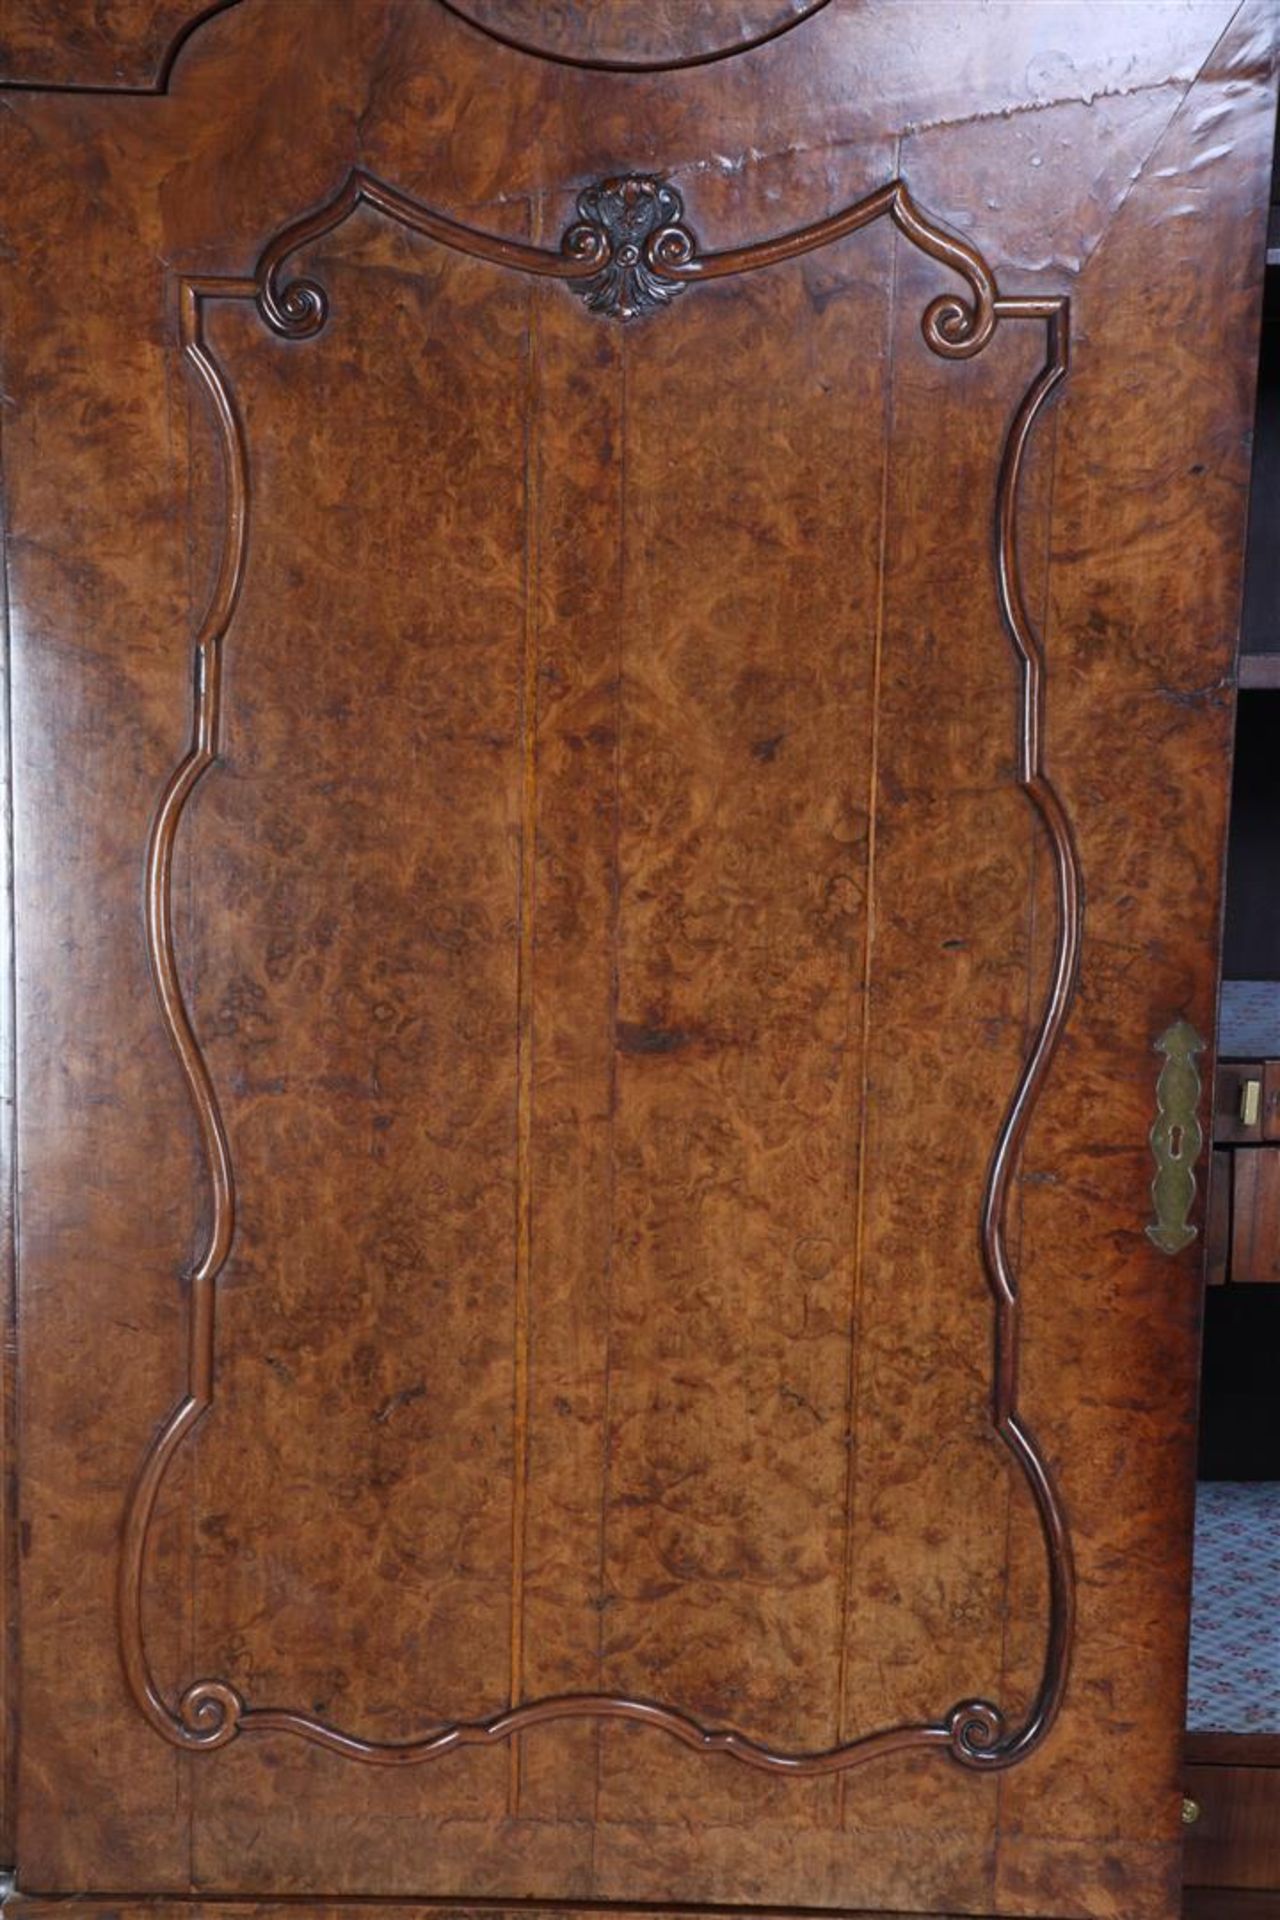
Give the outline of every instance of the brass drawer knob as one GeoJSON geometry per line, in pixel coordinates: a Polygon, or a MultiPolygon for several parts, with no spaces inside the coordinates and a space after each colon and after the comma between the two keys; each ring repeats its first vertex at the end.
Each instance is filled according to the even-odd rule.
{"type": "Polygon", "coordinates": [[[1182,1802],[1181,1816],[1184,1826],[1192,1826],[1201,1818],[1201,1807],[1196,1800],[1188,1796],[1184,1796],[1182,1802]]]}

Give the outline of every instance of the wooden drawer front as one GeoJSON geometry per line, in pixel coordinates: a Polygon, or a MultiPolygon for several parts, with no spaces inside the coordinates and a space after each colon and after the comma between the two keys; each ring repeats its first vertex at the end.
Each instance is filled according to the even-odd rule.
{"type": "Polygon", "coordinates": [[[1205,1277],[1207,1285],[1222,1285],[1229,1279],[1229,1266],[1231,1238],[1234,1154],[1228,1149],[1215,1149],[1211,1155],[1205,1229],[1206,1247],[1205,1277]]]}
{"type": "Polygon", "coordinates": [[[1280,1283],[1280,1148],[1259,1148],[1235,1153],[1232,1186],[1232,1227],[1230,1277],[1234,1283],[1280,1283]]]}
{"type": "Polygon", "coordinates": [[[1280,1889],[1280,1767],[1190,1766],[1186,1771],[1187,1793],[1200,1806],[1200,1817],[1188,1830],[1185,1877],[1188,1886],[1280,1889]]]}

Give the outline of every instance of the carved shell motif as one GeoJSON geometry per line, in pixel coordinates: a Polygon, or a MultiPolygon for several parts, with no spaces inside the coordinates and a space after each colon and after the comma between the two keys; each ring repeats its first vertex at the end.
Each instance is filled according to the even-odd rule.
{"type": "Polygon", "coordinates": [[[680,267],[693,258],[697,242],[682,222],[684,210],[679,192],[667,183],[645,175],[610,178],[584,189],[577,200],[578,221],[565,230],[561,250],[570,257],[604,256],[604,265],[574,287],[591,310],[626,321],[672,301],[685,287],[681,280],[663,276],[660,267],[680,267]]]}

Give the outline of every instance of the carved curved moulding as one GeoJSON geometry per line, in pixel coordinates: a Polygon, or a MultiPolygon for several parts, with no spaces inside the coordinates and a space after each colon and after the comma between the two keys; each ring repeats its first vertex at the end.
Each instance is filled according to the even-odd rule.
{"type": "MultiPolygon", "coordinates": [[[[561,66],[616,73],[672,72],[729,59],[769,44],[825,9],[832,0],[734,0],[729,9],[715,0],[602,0],[566,10],[545,0],[435,0],[440,9],[506,49],[561,66]]],[[[0,50],[0,88],[140,95],[167,94],[179,54],[207,21],[242,4],[242,0],[136,0],[113,7],[108,16],[94,0],[62,0],[62,42],[51,50],[46,0],[11,0],[0,50]]]]}
{"type": "Polygon", "coordinates": [[[829,5],[831,0],[736,0],[728,8],[718,0],[598,0],[566,9],[543,0],[438,0],[443,8],[505,47],[559,64],[604,71],[641,72],[671,71],[723,60],[752,50],[782,36],[829,5]]]}
{"type": "Polygon", "coordinates": [[[213,406],[225,469],[228,505],[218,578],[195,640],[195,696],[192,740],[160,796],[146,854],[146,937],[159,1006],[197,1115],[211,1191],[211,1227],[190,1283],[186,1388],[142,1464],[124,1519],[118,1593],[121,1654],[131,1695],[156,1731],[181,1749],[209,1752],[244,1734],[287,1733],[367,1764],[415,1765],[464,1746],[490,1746],[550,1721],[618,1718],[657,1727],[697,1751],[725,1753],[761,1770],[792,1775],[832,1774],[896,1751],[937,1748],[975,1771],[1009,1767],[1031,1753],[1047,1735],[1062,1704],[1073,1636],[1074,1588],[1069,1534],[1060,1495],[1019,1408],[1020,1303],[1005,1232],[1011,1182],[1032,1111],[1045,1082],[1072,1003],[1082,930],[1082,891],[1070,825],[1043,766],[1045,665],[1020,581],[1016,522],[1021,472],[1033,427],[1068,366],[1068,300],[1004,295],[980,254],[924,216],[900,179],[814,225],[737,249],[703,253],[673,187],[645,177],[610,180],[585,190],[559,251],[535,247],[461,224],[357,170],[329,202],[286,228],[265,249],[252,278],[189,277],[180,284],[183,354],[213,406]],[[563,281],[593,309],[625,320],[702,281],[755,272],[822,248],[883,218],[964,285],[929,303],[920,322],[927,347],[945,361],[980,354],[1001,325],[1028,322],[1044,329],[1044,360],[1013,410],[1000,459],[994,502],[997,595],[1003,625],[1019,666],[1018,781],[1039,823],[1055,874],[1056,922],[1053,964],[1043,1008],[992,1148],[980,1215],[980,1245],[995,1320],[989,1412],[993,1429],[1022,1476],[1042,1533],[1049,1580],[1042,1675],[1029,1709],[1014,1725],[996,1703],[965,1699],[927,1722],[871,1729],[824,1751],[779,1750],[733,1727],[704,1725],[671,1703],[610,1694],[563,1695],[519,1702],[486,1719],[431,1723],[415,1738],[394,1743],[371,1741],[304,1712],[252,1704],[220,1678],[199,1678],[173,1699],[152,1674],[142,1628],[143,1584],[151,1519],[169,1465],[215,1398],[215,1288],[233,1241],[235,1205],[231,1157],[216,1091],[184,1001],[175,955],[171,893],[172,855],[186,804],[220,749],[222,647],[241,591],[247,540],[248,464],[245,437],[230,387],[205,340],[204,311],[213,300],[251,303],[278,335],[303,340],[325,325],[328,304],[321,285],[286,272],[296,250],[338,227],[363,205],[447,247],[512,270],[563,281]]]}
{"type": "Polygon", "coordinates": [[[0,88],[153,96],[166,94],[179,54],[207,22],[241,4],[241,0],[124,0],[106,9],[94,0],[61,0],[56,26],[51,33],[48,0],[7,0],[0,50],[0,88]]]}

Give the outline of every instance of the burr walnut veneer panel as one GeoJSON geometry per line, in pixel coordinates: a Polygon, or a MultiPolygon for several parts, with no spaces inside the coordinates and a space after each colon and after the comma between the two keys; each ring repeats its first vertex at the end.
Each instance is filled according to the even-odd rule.
{"type": "Polygon", "coordinates": [[[428,0],[234,0],[161,49],[161,9],[95,23],[154,63],[113,98],[77,9],[17,19],[7,122],[6,454],[15,746],[20,1694],[10,1699],[19,1889],[33,1910],[51,1896],[411,1901],[1168,1918],[1175,1911],[1196,1278],[1191,1138],[1177,1102],[1210,1019],[1233,632],[1272,92],[1265,6],[973,6],[746,4],[676,9],[428,0]]]}

